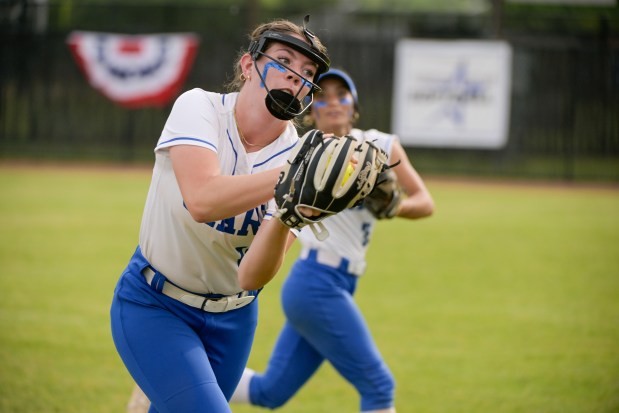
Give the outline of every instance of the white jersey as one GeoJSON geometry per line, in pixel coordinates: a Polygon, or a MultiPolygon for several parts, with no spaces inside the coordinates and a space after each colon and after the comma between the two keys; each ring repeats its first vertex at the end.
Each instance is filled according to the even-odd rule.
{"type": "MultiPolygon", "coordinates": [[[[365,258],[370,239],[376,220],[372,214],[364,207],[358,206],[341,212],[322,221],[329,232],[329,237],[322,242],[317,239],[309,227],[305,227],[300,231],[299,239],[303,247],[302,256],[310,249],[314,249],[324,251],[331,256],[335,254],[341,258],[347,259],[357,267],[365,268],[365,258]]],[[[394,135],[384,133],[374,129],[365,131],[358,129],[353,129],[349,134],[359,141],[366,140],[371,141],[381,148],[391,157],[392,143],[398,138],[394,135]]]]}
{"type": "Polygon", "coordinates": [[[279,167],[285,163],[291,150],[298,141],[298,133],[290,121],[284,133],[268,146],[255,153],[247,154],[239,137],[234,115],[234,108],[238,93],[222,94],[204,91],[196,88],[181,95],[175,103],[155,149],[155,164],[141,224],[139,245],[142,253],[152,266],[174,283],[192,292],[201,293],[234,294],[242,291],[237,280],[238,264],[252,241],[267,210],[267,205],[262,205],[237,216],[210,223],[195,222],[184,205],[169,154],[169,148],[175,145],[193,145],[214,151],[218,156],[221,173],[225,175],[240,175],[251,174],[279,167]]]}

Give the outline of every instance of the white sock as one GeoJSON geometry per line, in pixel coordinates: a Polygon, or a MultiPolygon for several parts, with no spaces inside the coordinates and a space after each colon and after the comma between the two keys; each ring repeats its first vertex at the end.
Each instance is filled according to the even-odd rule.
{"type": "Polygon", "coordinates": [[[254,370],[247,368],[245,369],[235,391],[231,398],[230,402],[233,403],[246,404],[250,404],[249,393],[249,386],[251,379],[255,374],[254,370]]]}
{"type": "Polygon", "coordinates": [[[368,411],[364,411],[361,413],[396,413],[395,407],[390,407],[392,408],[383,409],[368,411]]]}

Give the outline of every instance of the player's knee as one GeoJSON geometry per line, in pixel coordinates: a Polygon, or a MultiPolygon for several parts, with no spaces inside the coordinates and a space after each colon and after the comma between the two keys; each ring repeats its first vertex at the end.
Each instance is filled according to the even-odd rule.
{"type": "Polygon", "coordinates": [[[288,401],[293,395],[287,391],[286,387],[281,385],[276,385],[276,383],[268,383],[261,375],[257,375],[252,378],[250,389],[250,396],[251,404],[262,407],[272,409],[278,409],[288,402],[288,401]]]}
{"type": "Polygon", "coordinates": [[[267,408],[272,410],[277,409],[283,406],[291,398],[286,395],[276,393],[278,392],[274,392],[271,394],[262,394],[258,400],[252,400],[252,404],[267,408]]]}
{"type": "Polygon", "coordinates": [[[283,406],[289,399],[287,398],[277,398],[273,399],[267,399],[263,405],[261,406],[274,410],[272,409],[277,409],[283,406]]]}
{"type": "Polygon", "coordinates": [[[362,411],[368,411],[386,408],[393,405],[395,389],[395,381],[393,376],[389,370],[386,367],[368,375],[368,381],[361,392],[361,405],[362,411]]]}
{"type": "Polygon", "coordinates": [[[393,376],[389,370],[387,370],[382,374],[381,379],[377,380],[376,387],[377,392],[381,394],[383,398],[393,400],[395,389],[395,380],[393,376]]]}

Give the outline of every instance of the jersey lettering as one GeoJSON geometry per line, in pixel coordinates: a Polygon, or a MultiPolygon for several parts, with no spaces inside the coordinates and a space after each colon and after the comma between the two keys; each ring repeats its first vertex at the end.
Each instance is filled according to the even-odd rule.
{"type": "Polygon", "coordinates": [[[371,224],[367,222],[363,222],[361,226],[362,232],[363,233],[362,246],[366,246],[368,245],[370,240],[371,224]]]}
{"type": "Polygon", "coordinates": [[[246,253],[248,249],[248,247],[236,247],[235,249],[239,254],[239,258],[237,261],[237,266],[240,266],[241,261],[246,253]]]}
{"type": "Polygon", "coordinates": [[[220,232],[241,236],[248,236],[250,228],[253,235],[256,234],[266,212],[266,205],[261,205],[248,211],[243,215],[235,217],[226,218],[219,221],[204,223],[220,232]],[[236,230],[237,226],[237,222],[240,222],[240,228],[236,230]]]}
{"type": "Polygon", "coordinates": [[[244,220],[240,230],[238,231],[237,235],[243,236],[248,235],[248,227],[252,227],[252,232],[254,235],[256,234],[264,216],[264,211],[265,213],[267,207],[261,206],[252,210],[247,212],[244,220]],[[255,214],[256,218],[257,219],[253,219],[255,214]],[[262,209],[262,211],[259,210],[262,209]]]}
{"type": "Polygon", "coordinates": [[[220,221],[218,225],[217,225],[215,229],[220,232],[222,232],[230,234],[234,234],[235,232],[234,226],[235,222],[235,217],[230,217],[232,218],[226,218],[220,221]]]}

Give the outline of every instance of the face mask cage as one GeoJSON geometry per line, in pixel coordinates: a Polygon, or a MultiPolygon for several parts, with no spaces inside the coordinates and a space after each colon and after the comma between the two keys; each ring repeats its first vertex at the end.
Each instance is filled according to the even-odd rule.
{"type": "Polygon", "coordinates": [[[261,34],[259,38],[251,42],[248,51],[255,61],[258,57],[258,51],[264,53],[268,42],[275,41],[286,44],[291,47],[304,54],[317,64],[318,68],[315,78],[329,69],[330,63],[330,58],[316,47],[316,36],[306,26],[310,15],[306,15],[303,25],[303,33],[307,43],[291,35],[277,31],[269,30],[261,34]]]}
{"type": "Polygon", "coordinates": [[[318,65],[314,80],[329,69],[330,62],[328,56],[317,49],[315,45],[315,35],[306,27],[310,17],[306,14],[303,24],[303,33],[309,44],[293,36],[284,33],[273,31],[266,31],[256,40],[252,41],[248,51],[252,58],[255,68],[267,92],[266,104],[271,114],[280,119],[289,120],[300,115],[313,103],[313,92],[321,90],[317,84],[293,70],[287,65],[282,63],[265,53],[269,42],[278,42],[289,46],[305,55],[318,65]],[[272,61],[279,67],[294,74],[301,79],[301,86],[294,96],[282,90],[270,90],[266,84],[263,74],[258,70],[257,61],[262,55],[272,61]],[[305,86],[310,88],[307,96],[301,101],[298,97],[305,86]]]}
{"type": "Polygon", "coordinates": [[[304,113],[313,102],[313,93],[321,90],[319,86],[297,72],[285,64],[279,61],[267,54],[257,50],[256,56],[263,56],[272,61],[279,67],[294,74],[301,79],[301,83],[297,92],[293,95],[282,90],[271,90],[267,85],[266,80],[262,73],[258,68],[257,63],[257,59],[253,59],[254,65],[263,85],[267,92],[266,102],[267,107],[274,116],[283,120],[289,120],[304,113]],[[302,103],[299,97],[305,86],[309,88],[308,95],[304,98],[302,103]]]}

